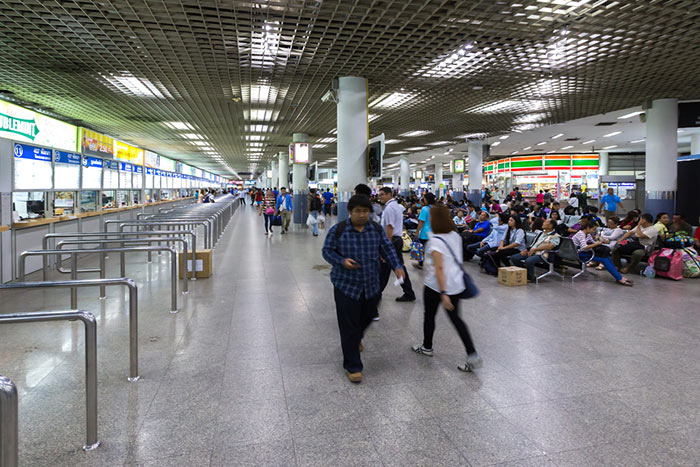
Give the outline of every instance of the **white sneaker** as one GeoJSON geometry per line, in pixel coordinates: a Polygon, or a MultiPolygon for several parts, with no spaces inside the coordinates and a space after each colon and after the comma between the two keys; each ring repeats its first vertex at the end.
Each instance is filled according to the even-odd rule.
{"type": "Polygon", "coordinates": [[[422,345],[414,345],[413,347],[412,345],[412,350],[416,353],[417,353],[430,357],[434,356],[433,355],[433,350],[431,349],[427,349],[422,345]]]}
{"type": "Polygon", "coordinates": [[[483,367],[483,359],[479,356],[477,352],[468,355],[466,363],[463,365],[459,365],[458,368],[460,371],[469,372],[479,368],[483,367]]]}

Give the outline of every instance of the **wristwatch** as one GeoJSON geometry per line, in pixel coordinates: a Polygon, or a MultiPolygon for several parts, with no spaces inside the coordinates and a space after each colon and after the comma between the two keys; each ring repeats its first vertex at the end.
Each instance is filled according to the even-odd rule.
{"type": "Polygon", "coordinates": [[[441,291],[440,294],[443,295],[448,295],[446,291],[441,291]]]}

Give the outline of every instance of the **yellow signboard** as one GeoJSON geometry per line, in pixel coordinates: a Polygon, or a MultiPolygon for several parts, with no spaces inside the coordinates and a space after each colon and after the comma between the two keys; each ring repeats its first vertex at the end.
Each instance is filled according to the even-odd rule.
{"type": "Polygon", "coordinates": [[[117,159],[139,165],[144,166],[144,150],[116,140],[114,140],[114,155],[115,159],[117,159]]]}
{"type": "Polygon", "coordinates": [[[81,146],[83,154],[97,155],[95,156],[110,157],[114,155],[114,138],[84,128],[80,128],[81,136],[81,146]]]}

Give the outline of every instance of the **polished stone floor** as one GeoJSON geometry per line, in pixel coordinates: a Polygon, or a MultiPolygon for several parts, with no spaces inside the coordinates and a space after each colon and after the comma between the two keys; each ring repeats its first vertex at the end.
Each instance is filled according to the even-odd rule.
{"type": "MultiPolygon", "coordinates": [[[[472,375],[457,371],[464,352],[445,314],[438,315],[434,359],[412,354],[410,345],[421,341],[423,303],[399,304],[392,300],[400,291],[391,286],[381,306],[381,321],[372,325],[365,339],[365,382],[354,386],[344,378],[332,292],[320,249],[323,239],[297,227],[288,235],[263,236],[263,221],[248,208],[238,211],[216,248],[213,277],[191,283],[191,294],[182,298],[178,315],[169,314],[168,262],[164,256],[149,266],[141,256],[132,258],[126,273],[140,284],[140,382],[128,383],[128,318],[123,295],[113,288],[104,302],[96,300],[97,290],[80,290],[81,307],[97,315],[99,350],[99,427],[102,446],[94,452],[80,452],[85,436],[83,341],[80,325],[63,323],[4,325],[0,326],[0,373],[14,379],[20,390],[20,453],[22,466],[429,466],[698,466],[700,460],[700,281],[637,280],[636,288],[617,287],[606,274],[572,283],[547,278],[538,286],[507,288],[478,273],[476,264],[466,265],[483,293],[476,299],[463,302],[464,314],[486,366],[472,375]]],[[[1,312],[67,309],[70,295],[67,291],[0,293],[1,312]]],[[[421,272],[410,270],[415,285],[421,283],[421,272]]],[[[118,264],[109,259],[112,278],[118,274],[118,264]]]]}

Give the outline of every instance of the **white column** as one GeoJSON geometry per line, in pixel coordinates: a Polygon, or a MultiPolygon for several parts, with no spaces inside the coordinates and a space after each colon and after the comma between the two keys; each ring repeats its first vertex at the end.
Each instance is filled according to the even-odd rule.
{"type": "Polygon", "coordinates": [[[678,156],[677,133],[678,103],[676,99],[660,99],[652,102],[651,108],[646,111],[647,118],[646,125],[647,136],[646,141],[646,201],[645,210],[655,215],[660,212],[673,213],[675,206],[675,194],[677,187],[677,162],[678,156]]]}
{"type": "Polygon", "coordinates": [[[400,163],[400,194],[403,196],[408,196],[410,189],[410,164],[407,156],[401,156],[400,163]]]}
{"type": "Polygon", "coordinates": [[[696,155],[700,154],[700,133],[695,133],[691,135],[691,141],[690,154],[692,155],[696,155]]]}
{"type": "Polygon", "coordinates": [[[441,162],[437,162],[434,167],[435,173],[435,192],[438,199],[444,195],[444,187],[441,188],[443,177],[443,167],[441,162]]]}
{"type": "Polygon", "coordinates": [[[359,77],[339,77],[337,113],[338,195],[338,221],[348,218],[347,204],[354,188],[358,184],[367,182],[368,115],[367,102],[367,82],[365,78],[359,77]]]}
{"type": "Polygon", "coordinates": [[[606,151],[601,151],[599,154],[599,176],[604,176],[609,174],[609,153],[606,151]]]}
{"type": "Polygon", "coordinates": [[[394,172],[393,174],[392,172],[392,180],[393,190],[398,191],[399,187],[399,174],[398,172],[394,172]]]}
{"type": "Polygon", "coordinates": [[[468,141],[468,167],[469,169],[468,174],[469,188],[468,199],[472,201],[475,206],[481,206],[481,195],[483,171],[483,155],[484,143],[480,141],[468,141]]]}
{"type": "Polygon", "coordinates": [[[278,153],[278,183],[277,181],[279,187],[287,187],[289,178],[288,176],[289,172],[289,153],[283,151],[278,153]]]}
{"type": "Polygon", "coordinates": [[[277,184],[279,176],[279,172],[278,167],[276,160],[271,162],[272,174],[272,181],[273,187],[277,185],[278,191],[281,187],[281,186],[277,184]]]}
{"type": "MultiPolygon", "coordinates": [[[[293,223],[305,225],[307,213],[308,179],[307,172],[308,164],[300,164],[294,163],[292,171],[293,175],[293,194],[294,192],[293,203],[294,210],[293,217],[293,223]]],[[[308,135],[303,133],[293,133],[293,143],[308,143],[308,135]]],[[[312,156],[310,151],[309,164],[312,156]]]]}

